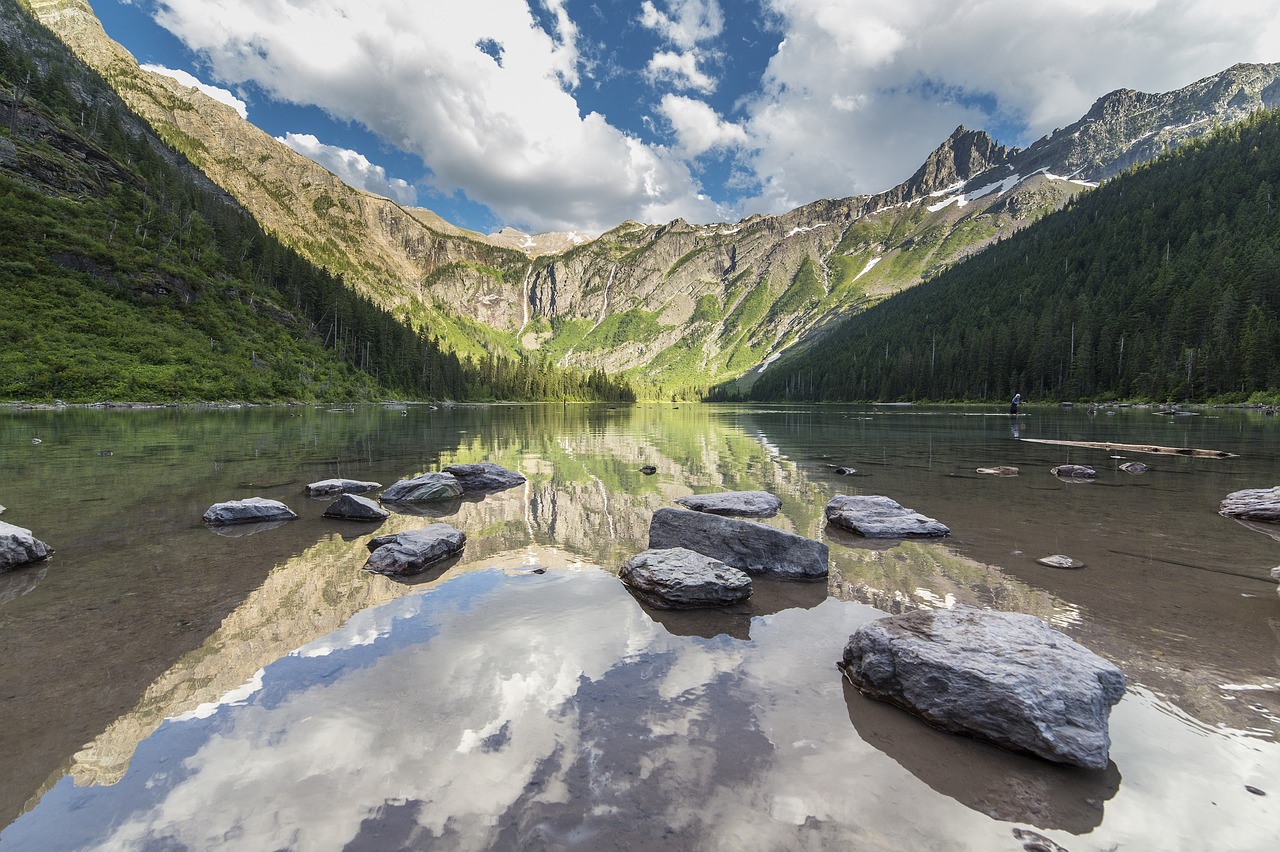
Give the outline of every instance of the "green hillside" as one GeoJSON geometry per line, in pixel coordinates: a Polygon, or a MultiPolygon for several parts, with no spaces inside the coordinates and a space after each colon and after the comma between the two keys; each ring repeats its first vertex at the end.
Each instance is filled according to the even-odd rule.
{"type": "Polygon", "coordinates": [[[600,373],[557,370],[546,364],[491,357],[476,361],[443,351],[431,336],[414,330],[266,234],[241,207],[152,134],[95,74],[76,61],[54,37],[6,0],[0,4],[0,307],[0,399],[30,400],[348,400],[399,397],[470,399],[497,398],[629,399],[630,389],[600,373]]]}
{"type": "MultiPolygon", "coordinates": [[[[1259,111],[1250,119],[1183,147],[1073,200],[1067,207],[965,262],[840,324],[810,349],[774,363],[747,392],[753,399],[933,401],[1003,399],[1018,391],[1032,399],[1196,401],[1242,401],[1280,387],[1280,201],[1273,189],[1280,184],[1280,113],[1259,111]]],[[[735,386],[720,387],[718,397],[735,397],[735,386]]]]}

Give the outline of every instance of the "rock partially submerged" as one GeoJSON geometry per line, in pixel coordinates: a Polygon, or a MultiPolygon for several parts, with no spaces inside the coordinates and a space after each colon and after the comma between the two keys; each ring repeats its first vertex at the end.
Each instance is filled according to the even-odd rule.
{"type": "Polygon", "coordinates": [[[1050,567],[1064,569],[1076,569],[1085,567],[1083,562],[1076,560],[1069,556],[1060,554],[1049,555],[1035,560],[1040,564],[1050,567]]]}
{"type": "Polygon", "coordinates": [[[1118,466],[1120,470],[1132,475],[1138,475],[1146,473],[1150,468],[1145,464],[1140,462],[1126,462],[1118,466]]]}
{"type": "Polygon", "coordinates": [[[489,493],[508,489],[526,483],[526,477],[519,473],[512,471],[494,463],[488,461],[471,464],[455,464],[444,467],[443,471],[454,476],[458,481],[464,492],[472,492],[489,493]]]}
{"type": "Polygon", "coordinates": [[[1074,481],[1087,481],[1095,479],[1097,475],[1095,468],[1083,465],[1067,464],[1054,467],[1050,472],[1056,477],[1063,479],[1074,481]]]}
{"type": "Polygon", "coordinates": [[[31,530],[0,521],[0,572],[47,559],[54,552],[44,542],[34,537],[31,530]]]}
{"type": "Polygon", "coordinates": [[[247,499],[217,503],[211,506],[203,515],[204,523],[214,526],[293,520],[297,515],[284,504],[278,501],[259,497],[252,497],[247,499]]]}
{"type": "Polygon", "coordinates": [[[363,568],[368,571],[393,576],[408,576],[423,572],[431,564],[460,552],[465,545],[466,537],[464,533],[448,524],[436,523],[422,528],[373,538],[368,544],[371,553],[363,568]]]}
{"type": "Polygon", "coordinates": [[[311,483],[305,486],[305,491],[309,497],[321,497],[339,494],[363,494],[381,487],[381,483],[366,481],[362,481],[340,478],[334,478],[311,483]]]}
{"type": "Polygon", "coordinates": [[[386,519],[391,513],[380,506],[370,498],[352,494],[345,494],[327,507],[324,513],[325,517],[349,520],[372,521],[378,521],[386,519]]]}
{"type": "Polygon", "coordinates": [[[773,517],[782,506],[779,498],[764,491],[732,491],[688,496],[673,501],[685,508],[717,515],[747,517],[773,517]]]}
{"type": "Polygon", "coordinates": [[[945,524],[907,508],[888,497],[872,495],[864,496],[841,495],[833,498],[824,509],[828,522],[870,538],[906,538],[939,537],[949,535],[950,530],[945,524]]]}
{"type": "Polygon", "coordinates": [[[1003,465],[999,466],[977,468],[976,473],[1003,477],[1011,477],[1019,475],[1019,468],[1012,466],[1003,465]]]}
{"type": "Polygon", "coordinates": [[[1054,761],[1096,769],[1107,767],[1110,744],[1108,726],[1110,709],[1125,692],[1125,677],[1115,666],[1032,616],[959,607],[953,610],[922,610],[883,618],[863,626],[849,638],[840,668],[865,695],[898,705],[942,729],[969,735],[1054,761]]]}
{"type": "Polygon", "coordinates": [[[1220,514],[1230,517],[1254,521],[1273,523],[1280,522],[1280,486],[1271,488],[1247,489],[1230,493],[1220,502],[1220,514]]]}
{"type": "Polygon", "coordinates": [[[673,508],[660,508],[654,514],[650,526],[649,549],[684,547],[751,574],[758,574],[790,579],[822,579],[828,575],[829,550],[825,544],[782,530],[759,523],[673,508]]]}
{"type": "Polygon", "coordinates": [[[462,486],[451,473],[428,472],[415,477],[401,480],[391,485],[382,492],[381,497],[382,502],[432,502],[452,499],[460,496],[463,492],[462,486]]]}
{"type": "Polygon", "coordinates": [[[634,556],[625,563],[619,574],[620,579],[644,602],[661,609],[685,609],[731,605],[750,598],[752,590],[751,579],[743,572],[720,561],[683,547],[647,550],[634,556]]]}
{"type": "Polygon", "coordinates": [[[641,473],[647,476],[649,475],[653,475],[657,473],[657,468],[652,465],[643,465],[640,469],[641,473]]]}

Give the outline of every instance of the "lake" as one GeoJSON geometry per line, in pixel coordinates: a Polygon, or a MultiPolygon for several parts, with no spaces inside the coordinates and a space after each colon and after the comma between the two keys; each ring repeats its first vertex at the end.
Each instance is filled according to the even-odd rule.
{"type": "Polygon", "coordinates": [[[0,410],[0,520],[32,529],[57,555],[0,577],[0,850],[141,849],[973,849],[1271,849],[1280,835],[1280,604],[1270,570],[1280,564],[1280,540],[1216,513],[1226,493],[1280,484],[1280,422],[1257,411],[1207,409],[1170,417],[1149,408],[1026,407],[1017,419],[985,407],[854,406],[558,405],[0,410]],[[850,632],[885,613],[962,604],[1034,614],[1122,668],[1129,690],[1111,714],[1111,765],[1101,772],[1064,767],[944,733],[846,686],[835,666],[850,632]],[[652,512],[689,493],[762,488],[782,498],[782,513],[767,522],[828,543],[832,570],[827,584],[757,580],[751,602],[725,611],[665,612],[642,607],[616,578],[622,562],[645,547],[652,512]],[[526,486],[388,518],[379,535],[444,520],[468,534],[464,553],[405,583],[361,571],[372,527],[322,518],[329,501],[306,498],[304,484],[338,476],[389,483],[445,464],[491,460],[527,475],[526,486]],[[836,494],[883,494],[951,526],[943,542],[872,542],[825,527],[822,507],[836,494]],[[200,522],[211,503],[254,496],[283,500],[301,517],[253,535],[218,535],[200,522]],[[1023,438],[1215,448],[1239,458],[1193,458],[1032,443],[1023,438]],[[1063,462],[1094,465],[1095,483],[1063,483],[1048,472],[1063,462]],[[1051,554],[1071,555],[1086,567],[1062,571],[1035,562],[1051,554]],[[976,474],[989,465],[1017,465],[1016,478],[976,474]],[[1119,470],[1125,459],[1151,466],[1139,476],[1119,470]]]}

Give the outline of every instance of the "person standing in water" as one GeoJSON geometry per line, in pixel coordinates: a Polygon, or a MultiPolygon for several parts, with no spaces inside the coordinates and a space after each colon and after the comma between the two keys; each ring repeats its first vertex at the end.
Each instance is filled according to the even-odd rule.
{"type": "Polygon", "coordinates": [[[1022,401],[1020,393],[1015,393],[1011,401],[1009,412],[1010,415],[1017,415],[1019,411],[1019,407],[1022,401]]]}

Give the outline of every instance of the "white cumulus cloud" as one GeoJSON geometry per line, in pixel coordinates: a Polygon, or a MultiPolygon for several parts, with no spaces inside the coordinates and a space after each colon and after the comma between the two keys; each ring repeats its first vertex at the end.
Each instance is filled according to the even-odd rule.
{"type": "Polygon", "coordinates": [[[666,40],[682,48],[687,49],[718,36],[724,28],[724,16],[717,0],[669,0],[664,4],[669,11],[660,10],[651,0],[645,0],[641,5],[640,21],[643,26],[656,31],[666,40]]]}
{"type": "Polygon", "coordinates": [[[577,30],[560,0],[542,0],[555,22],[550,33],[539,26],[524,0],[491,0],[461,4],[445,0],[340,0],[303,4],[280,0],[164,0],[156,19],[202,57],[224,82],[255,81],[280,101],[317,105],[339,119],[359,122],[400,149],[420,155],[432,173],[429,179],[440,192],[463,191],[512,225],[539,230],[603,230],[631,217],[660,222],[673,214],[696,219],[716,218],[715,206],[703,199],[687,165],[665,147],[641,143],[594,112],[583,114],[571,92],[578,79],[577,30]],[[476,46],[490,41],[503,45],[501,66],[476,46]]]}
{"type": "Polygon", "coordinates": [[[745,130],[739,125],[725,121],[705,102],[675,94],[666,94],[660,104],[659,111],[670,123],[677,136],[679,150],[688,157],[695,157],[714,149],[732,149],[746,144],[748,140],[745,130]]]}
{"type": "Polygon", "coordinates": [[[699,60],[696,54],[690,52],[680,53],[669,51],[658,51],[650,60],[646,68],[646,75],[653,84],[668,82],[679,88],[690,88],[706,93],[714,92],[717,82],[699,69],[699,60]]]}
{"type": "Polygon", "coordinates": [[[233,93],[226,89],[204,83],[188,72],[181,70],[177,70],[154,64],[145,64],[140,67],[146,71],[171,78],[185,86],[195,88],[217,101],[231,107],[243,118],[247,118],[247,107],[244,101],[236,97],[233,93]]]}
{"type": "Polygon", "coordinates": [[[393,200],[402,205],[411,206],[417,204],[417,191],[415,187],[403,179],[388,177],[384,168],[373,163],[362,154],[356,151],[322,143],[314,135],[308,134],[287,133],[277,139],[298,153],[318,163],[349,185],[393,200]]]}

